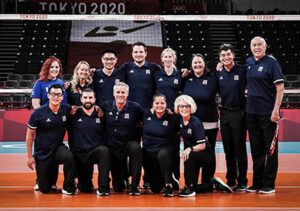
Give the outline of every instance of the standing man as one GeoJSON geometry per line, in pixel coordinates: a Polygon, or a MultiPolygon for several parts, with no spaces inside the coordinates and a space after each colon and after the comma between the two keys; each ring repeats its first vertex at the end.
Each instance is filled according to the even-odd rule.
{"type": "Polygon", "coordinates": [[[92,182],[93,172],[93,165],[96,164],[98,165],[98,186],[97,195],[102,196],[109,196],[109,176],[110,160],[110,156],[108,148],[104,145],[103,130],[103,119],[99,117],[97,112],[95,108],[95,102],[96,100],[94,90],[87,88],[83,90],[80,100],[81,98],[82,107],[76,111],[75,115],[71,116],[71,128],[72,146],[71,150],[74,155],[76,163],[78,179],[78,187],[80,191],[85,192],[92,192],[94,187],[92,182]]]}
{"type": "Polygon", "coordinates": [[[137,42],[132,45],[132,57],[134,61],[123,64],[120,68],[121,70],[125,70],[127,78],[127,82],[130,88],[129,95],[129,100],[139,103],[144,109],[151,108],[152,98],[155,92],[155,83],[154,74],[156,71],[160,71],[160,67],[156,64],[151,62],[146,62],[147,53],[147,49],[146,45],[142,42],[137,42]]]}
{"type": "MultiPolygon", "coordinates": [[[[150,109],[152,101],[152,97],[155,93],[156,88],[155,87],[155,79],[154,75],[156,71],[160,71],[160,67],[156,64],[151,62],[146,62],[147,52],[147,46],[142,42],[137,42],[132,45],[132,54],[133,62],[128,62],[124,64],[119,69],[125,71],[126,75],[126,81],[130,88],[129,93],[129,100],[139,103],[143,109],[150,109]]],[[[143,188],[150,189],[148,178],[148,173],[144,171],[144,183],[143,188]]],[[[138,131],[140,138],[142,135],[142,128],[138,131]]]]}
{"type": "Polygon", "coordinates": [[[70,106],[66,104],[61,104],[63,97],[63,88],[58,84],[54,84],[49,87],[47,96],[50,102],[34,110],[30,117],[26,136],[27,158],[27,164],[30,169],[36,169],[37,178],[39,182],[39,190],[43,193],[48,193],[51,189],[51,185],[54,180],[53,175],[53,166],[60,164],[64,164],[64,180],[62,193],[70,195],[76,194],[76,189],[74,180],[75,174],[75,162],[72,154],[69,150],[63,143],[63,139],[65,134],[68,116],[70,112],[70,106]],[[34,142],[34,153],[32,156],[32,150],[33,140],[34,142]]]}
{"type": "Polygon", "coordinates": [[[112,50],[105,50],[102,55],[101,59],[103,64],[103,68],[95,71],[94,74],[93,80],[96,96],[96,102],[101,108],[106,100],[113,100],[113,87],[116,83],[121,82],[125,82],[126,75],[124,71],[121,71],[115,68],[116,62],[117,64],[117,59],[116,52],[112,50]]]}
{"type": "Polygon", "coordinates": [[[234,62],[235,54],[233,48],[230,44],[222,44],[219,48],[219,57],[220,61],[219,65],[220,69],[217,73],[218,82],[219,82],[221,102],[222,106],[220,110],[220,119],[221,133],[225,154],[227,168],[227,172],[226,176],[228,185],[233,189],[237,191],[245,191],[247,187],[247,168],[248,164],[247,160],[246,139],[246,117],[245,110],[246,100],[245,96],[246,76],[247,67],[238,64],[234,62]]]}
{"type": "Polygon", "coordinates": [[[140,180],[142,163],[142,150],[139,142],[140,138],[137,134],[138,129],[137,125],[142,121],[143,113],[141,106],[137,103],[127,100],[129,89],[128,85],[122,82],[118,82],[113,88],[115,101],[106,101],[103,108],[106,120],[106,125],[107,141],[111,156],[111,169],[113,189],[117,192],[121,192],[125,187],[124,180],[126,180],[126,168],[127,156],[130,160],[132,181],[130,188],[130,195],[136,196],[140,195],[138,188],[140,180]]]}
{"type": "Polygon", "coordinates": [[[248,95],[246,106],[247,118],[247,125],[249,133],[251,151],[253,162],[253,185],[245,190],[248,192],[255,192],[268,194],[275,192],[275,183],[278,167],[278,145],[276,144],[274,153],[270,156],[269,151],[279,118],[279,110],[282,102],[284,91],[284,79],[280,65],[275,58],[266,54],[267,45],[265,40],[261,37],[257,36],[252,39],[250,46],[253,56],[245,60],[248,67],[247,75],[248,95]]]}

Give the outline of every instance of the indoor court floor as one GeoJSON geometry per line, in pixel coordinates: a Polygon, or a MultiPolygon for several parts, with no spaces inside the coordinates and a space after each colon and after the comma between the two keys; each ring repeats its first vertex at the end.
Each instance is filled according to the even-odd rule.
{"type": "MultiPolygon", "coordinates": [[[[171,210],[178,211],[211,210],[300,210],[300,142],[279,142],[279,171],[276,183],[276,193],[272,194],[240,193],[235,192],[231,194],[223,192],[218,192],[203,194],[199,194],[195,197],[186,198],[174,197],[167,198],[162,196],[162,194],[153,194],[146,190],[141,190],[141,196],[129,196],[128,193],[113,193],[112,191],[110,196],[102,197],[96,195],[96,193],[79,193],[73,196],[64,195],[59,192],[51,194],[43,194],[37,191],[33,191],[35,177],[35,173],[26,166],[26,155],[25,142],[0,142],[0,210],[102,210],[100,211],[115,210],[150,211],[157,210],[167,211],[171,210]]],[[[217,171],[216,175],[225,181],[225,160],[221,142],[218,142],[216,147],[217,155],[217,171]]],[[[248,154],[249,158],[249,170],[248,177],[250,186],[252,183],[252,164],[250,154],[248,154]]],[[[62,181],[62,173],[60,173],[58,183],[58,188],[61,189],[62,181]]],[[[98,173],[94,173],[94,183],[97,187],[96,178],[98,173]]],[[[182,187],[184,185],[183,176],[183,172],[180,181],[182,187]]]]}

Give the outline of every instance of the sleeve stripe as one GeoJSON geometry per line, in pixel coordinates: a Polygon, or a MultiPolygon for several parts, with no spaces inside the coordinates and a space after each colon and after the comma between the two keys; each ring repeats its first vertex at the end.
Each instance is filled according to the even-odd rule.
{"type": "Polygon", "coordinates": [[[201,140],[197,140],[196,143],[202,143],[206,141],[207,140],[203,139],[201,140]]]}
{"type": "Polygon", "coordinates": [[[284,79],[277,79],[279,80],[275,80],[273,83],[275,84],[279,82],[284,82],[284,79]]]}
{"type": "Polygon", "coordinates": [[[38,128],[33,126],[32,126],[28,124],[28,128],[33,129],[31,130],[36,130],[38,128]]]}

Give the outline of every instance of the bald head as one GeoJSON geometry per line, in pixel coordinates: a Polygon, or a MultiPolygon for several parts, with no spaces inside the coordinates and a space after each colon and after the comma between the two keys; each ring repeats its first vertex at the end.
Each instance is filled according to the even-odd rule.
{"type": "Polygon", "coordinates": [[[250,48],[253,55],[256,60],[260,60],[261,58],[265,56],[266,52],[267,46],[265,39],[259,36],[254,37],[251,41],[250,48]]]}

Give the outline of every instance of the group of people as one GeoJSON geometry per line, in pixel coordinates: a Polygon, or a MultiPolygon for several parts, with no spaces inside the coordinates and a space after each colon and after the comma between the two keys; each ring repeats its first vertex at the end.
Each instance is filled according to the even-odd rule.
{"type": "Polygon", "coordinates": [[[176,52],[170,48],[163,49],[161,56],[162,66],[146,61],[147,51],[146,44],[139,42],[132,45],[132,56],[134,61],[123,64],[120,68],[116,68],[117,54],[112,50],[105,50],[101,58],[104,68],[97,70],[92,70],[87,62],[81,60],[75,68],[72,81],[65,83],[61,80],[62,69],[60,61],[54,57],[49,58],[44,62],[39,79],[34,86],[31,97],[34,109],[29,120],[26,138],[28,160],[27,165],[32,169],[36,168],[37,180],[36,188],[45,194],[57,189],[56,185],[59,163],[64,165],[64,182],[62,192],[66,194],[76,194],[77,187],[81,192],[91,192],[95,189],[92,181],[94,164],[98,164],[98,188],[95,192],[100,196],[110,195],[110,179],[114,192],[122,192],[126,188],[130,189],[129,194],[133,196],[141,195],[139,190],[142,166],[144,170],[144,188],[149,188],[154,194],[163,191],[163,196],[169,197],[174,196],[174,190],[179,190],[178,195],[182,197],[192,197],[197,193],[212,192],[214,189],[231,193],[231,190],[264,193],[275,193],[275,182],[278,164],[278,155],[277,144],[273,154],[268,154],[279,117],[279,110],[284,92],[282,71],[276,59],[266,54],[267,45],[263,37],[254,37],[251,41],[250,47],[253,54],[242,66],[234,61],[234,50],[230,44],[221,45],[219,51],[220,62],[217,66],[217,71],[211,71],[207,68],[204,56],[200,54],[192,54],[191,68],[180,71],[176,68],[176,52]],[[216,168],[215,146],[219,125],[219,117],[215,97],[218,92],[221,98],[220,117],[220,127],[226,160],[227,171],[226,175],[227,183],[214,176],[216,168]],[[247,169],[246,132],[248,128],[253,163],[253,184],[248,188],[247,169]],[[184,163],[184,173],[185,187],[180,191],[179,178],[180,174],[180,158],[184,163]],[[69,148],[62,143],[66,130],[68,131],[69,148]],[[180,153],[180,139],[184,142],[184,151],[180,153]],[[201,168],[201,183],[197,182],[201,168]],[[247,85],[247,98],[244,96],[247,85]],[[34,141],[34,153],[31,152],[34,141]],[[77,185],[74,178],[78,178],[77,185]]]}

